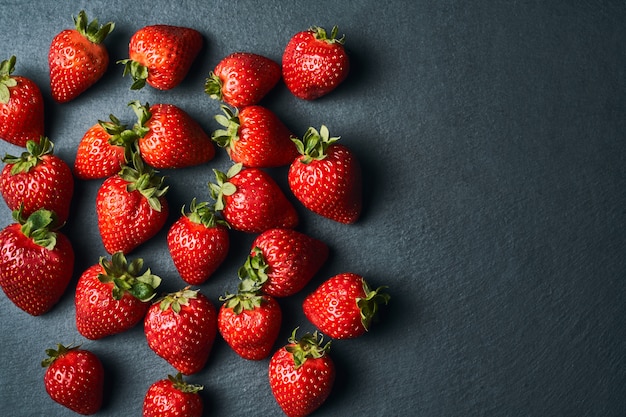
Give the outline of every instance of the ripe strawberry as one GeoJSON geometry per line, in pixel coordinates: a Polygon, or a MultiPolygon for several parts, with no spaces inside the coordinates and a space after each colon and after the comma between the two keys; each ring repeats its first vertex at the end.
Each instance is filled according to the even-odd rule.
{"type": "Polygon", "coordinates": [[[225,148],[232,161],[236,163],[242,163],[245,167],[262,168],[277,167],[290,164],[298,155],[298,151],[291,139],[292,133],[272,111],[264,107],[256,105],[252,105],[234,113],[227,106],[221,106],[225,115],[217,115],[215,119],[226,129],[216,130],[211,137],[220,147],[225,148]]]}
{"type": "Polygon", "coordinates": [[[109,62],[108,52],[103,42],[108,35],[113,31],[115,25],[111,22],[100,26],[97,19],[89,22],[85,12],[81,11],[74,20],[75,29],[67,29],[62,31],[54,37],[49,48],[48,61],[49,65],[51,93],[54,100],[60,103],[67,102],[76,98],[99,80],[107,70],[109,62]]]}
{"type": "Polygon", "coordinates": [[[158,355],[180,372],[187,375],[199,372],[205,365],[208,359],[217,334],[217,313],[215,307],[208,298],[197,290],[186,288],[178,292],[169,294],[160,301],[150,307],[144,321],[144,330],[149,347],[158,355]]]}
{"type": "Polygon", "coordinates": [[[210,138],[196,121],[183,110],[171,104],[157,104],[150,107],[147,102],[143,107],[138,101],[134,101],[129,104],[138,116],[138,123],[133,127],[138,136],[139,150],[144,161],[149,165],[158,169],[170,169],[187,167],[202,164],[212,159],[215,154],[215,148],[210,138]]]}
{"type": "Polygon", "coordinates": [[[213,99],[222,101],[234,107],[241,108],[259,103],[264,96],[277,84],[281,77],[281,69],[279,64],[268,58],[257,54],[246,52],[235,52],[223,58],[209,75],[205,83],[205,92],[213,99]]]}
{"type": "Polygon", "coordinates": [[[239,270],[240,279],[248,278],[262,285],[263,293],[278,297],[284,297],[293,295],[303,289],[327,260],[329,252],[328,246],[323,242],[295,230],[275,228],[267,230],[259,235],[254,241],[249,255],[245,263],[239,270]]]}
{"type": "Polygon", "coordinates": [[[8,60],[0,62],[0,138],[12,144],[25,147],[28,140],[38,142],[44,134],[44,103],[42,94],[36,83],[27,77],[12,75],[17,57],[13,56],[8,60]]]}
{"type": "Polygon", "coordinates": [[[44,384],[46,391],[55,402],[81,415],[93,415],[99,411],[103,402],[104,380],[104,368],[99,358],[92,352],[84,349],[58,344],[57,349],[46,349],[48,357],[42,361],[41,366],[47,368],[44,375],[44,384]]]}
{"type": "Polygon", "coordinates": [[[187,74],[193,62],[204,45],[202,35],[197,31],[191,28],[167,25],[152,25],[143,27],[133,34],[129,43],[129,59],[121,60],[117,62],[124,65],[124,76],[130,74],[134,82],[130,88],[136,90],[141,89],[147,84],[159,90],[169,90],[180,84],[187,74]]]}
{"type": "Polygon", "coordinates": [[[54,214],[50,211],[42,209],[33,213],[26,219],[20,210],[13,211],[13,216],[17,222],[6,226],[0,233],[0,285],[7,296],[16,306],[29,314],[36,316],[46,313],[56,304],[64,293],[72,277],[75,256],[70,240],[62,233],[53,231],[49,228],[54,224],[54,214]]]}
{"type": "Polygon", "coordinates": [[[269,381],[272,392],[279,406],[288,417],[303,417],[310,414],[321,406],[330,394],[335,378],[335,366],[328,353],[330,349],[330,341],[322,347],[323,337],[316,332],[312,334],[306,334],[298,340],[295,329],[289,339],[289,343],[277,351],[270,360],[269,367],[269,381]]]}
{"type": "Polygon", "coordinates": [[[322,125],[319,132],[312,127],[308,129],[302,140],[295,139],[296,146],[301,154],[291,165],[288,174],[289,186],[296,198],[308,209],[322,216],[338,222],[349,224],[357,221],[362,209],[362,184],[361,169],[355,156],[347,147],[335,143],[340,137],[330,137],[327,127],[322,125]]]}
{"type": "Polygon", "coordinates": [[[252,233],[260,233],[271,228],[294,228],[298,223],[299,218],[295,209],[291,203],[286,197],[278,185],[268,173],[256,168],[243,169],[240,163],[232,166],[226,174],[214,169],[217,183],[210,183],[209,185],[212,196],[216,201],[216,210],[221,212],[224,218],[231,226],[235,230],[252,233]]]}
{"type": "Polygon", "coordinates": [[[95,340],[126,331],[133,327],[143,319],[150,305],[149,301],[155,296],[155,291],[161,281],[160,277],[153,275],[149,269],[143,272],[143,261],[140,257],[129,263],[123,253],[117,252],[109,260],[101,257],[98,264],[93,265],[83,272],[78,281],[75,294],[76,325],[80,334],[89,339],[95,340]]]}
{"type": "Polygon", "coordinates": [[[180,372],[175,376],[169,375],[167,379],[163,379],[156,382],[151,385],[145,395],[143,405],[143,417],[201,417],[203,410],[203,401],[199,394],[203,387],[202,385],[193,385],[184,381],[180,372]]]}
{"type": "Polygon", "coordinates": [[[7,155],[2,160],[7,164],[0,174],[0,192],[10,210],[16,210],[23,205],[23,215],[26,217],[37,210],[43,208],[53,211],[56,215],[56,219],[59,225],[65,223],[68,218],[74,189],[74,181],[71,170],[67,164],[60,158],[53,154],[54,144],[47,138],[43,136],[39,142],[27,141],[26,150],[19,157],[7,155]]]}
{"type": "Polygon", "coordinates": [[[289,90],[297,97],[306,100],[316,99],[331,92],[342,82],[346,79],[350,66],[349,58],[344,47],[345,36],[337,39],[338,27],[334,26],[329,37],[326,30],[320,27],[312,27],[306,31],[296,33],[289,41],[283,53],[282,62],[282,73],[284,81],[289,90]]]}
{"type": "Polygon", "coordinates": [[[187,214],[183,206],[181,217],[170,227],[167,237],[168,248],[174,264],[183,280],[188,284],[197,285],[204,283],[217,269],[226,258],[229,250],[230,241],[227,223],[216,216],[212,206],[205,202],[198,203],[193,199],[190,206],[190,210],[187,214]]]}
{"type": "Polygon", "coordinates": [[[306,297],[303,303],[303,310],[306,316],[319,330],[336,339],[356,338],[369,330],[372,319],[377,313],[379,304],[388,303],[390,296],[382,291],[387,287],[381,287],[372,291],[362,276],[352,273],[343,273],[335,276],[322,283],[318,288],[306,297]]]}
{"type": "Polygon", "coordinates": [[[165,196],[169,187],[163,187],[164,178],[156,175],[155,171],[145,165],[136,151],[133,155],[133,168],[129,165],[123,167],[119,174],[108,178],[103,182],[97,192],[96,199],[96,211],[99,231],[106,251],[111,254],[120,251],[127,255],[138,246],[156,235],[166,223],[169,212],[168,204],[165,196]]]}

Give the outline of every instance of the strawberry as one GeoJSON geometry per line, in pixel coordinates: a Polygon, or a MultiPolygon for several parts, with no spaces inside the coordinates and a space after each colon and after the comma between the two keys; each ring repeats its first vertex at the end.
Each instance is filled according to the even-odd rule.
{"type": "Polygon", "coordinates": [[[221,212],[224,218],[234,230],[252,233],[260,233],[268,229],[280,227],[285,228],[293,228],[297,225],[299,220],[297,212],[273,178],[266,172],[256,168],[243,169],[240,163],[232,166],[226,174],[214,169],[217,182],[209,184],[212,197],[216,200],[216,210],[221,212]]]}
{"type": "Polygon", "coordinates": [[[198,392],[205,388],[201,385],[196,385],[190,384],[184,381],[181,372],[175,376],[169,375],[167,379],[162,379],[152,384],[146,393],[143,404],[143,417],[201,417],[203,412],[203,401],[198,392]]]}
{"type": "Polygon", "coordinates": [[[97,18],[90,22],[85,12],[81,11],[74,19],[75,28],[63,30],[54,37],[49,48],[48,58],[51,92],[53,99],[59,103],[67,102],[76,98],[99,80],[107,70],[109,62],[109,56],[106,46],[102,43],[115,27],[114,23],[110,22],[104,25],[99,25],[97,18]]]}
{"type": "Polygon", "coordinates": [[[165,196],[169,187],[163,187],[164,178],[157,175],[154,170],[144,164],[138,153],[134,152],[132,159],[133,166],[128,165],[123,167],[119,174],[108,178],[103,182],[97,192],[96,199],[96,212],[99,231],[106,251],[111,254],[119,251],[128,254],[138,246],[153,237],[161,230],[168,218],[169,208],[165,196]]]}
{"type": "Polygon", "coordinates": [[[64,234],[50,229],[54,223],[54,213],[48,210],[40,209],[25,218],[21,210],[14,211],[13,216],[17,222],[6,226],[0,233],[0,286],[10,300],[18,307],[29,314],[36,316],[46,313],[58,302],[65,291],[72,277],[75,256],[71,242],[64,234]]]}
{"type": "Polygon", "coordinates": [[[42,94],[37,84],[29,78],[12,74],[15,67],[16,57],[12,56],[9,60],[0,62],[0,138],[12,144],[25,147],[28,140],[38,142],[44,134],[44,103],[42,94]]]}
{"type": "Polygon", "coordinates": [[[150,25],[140,29],[132,35],[129,44],[129,58],[117,62],[124,65],[123,75],[131,74],[133,81],[130,89],[137,90],[143,88],[146,83],[156,89],[161,90],[169,90],[179,85],[186,76],[193,62],[202,48],[203,44],[202,34],[191,28],[167,25],[150,25]]]}
{"type": "Polygon", "coordinates": [[[356,222],[360,215],[362,207],[362,175],[358,161],[354,155],[347,147],[335,143],[340,137],[329,137],[329,131],[323,124],[319,132],[312,127],[308,129],[302,140],[293,139],[301,155],[293,161],[289,169],[288,176],[289,187],[297,199],[308,209],[322,216],[338,222],[348,224],[356,222]]]}
{"type": "Polygon", "coordinates": [[[209,75],[205,83],[205,92],[213,99],[222,101],[236,108],[241,108],[259,103],[275,86],[281,78],[281,69],[279,64],[264,56],[248,52],[235,52],[223,58],[209,75]]]}
{"type": "Polygon", "coordinates": [[[245,263],[239,270],[240,279],[248,278],[262,285],[263,293],[277,297],[284,297],[293,295],[303,289],[319,270],[328,258],[329,252],[328,246],[323,242],[295,230],[275,228],[267,230],[255,238],[249,255],[245,263]]]}
{"type": "Polygon", "coordinates": [[[39,142],[27,141],[26,150],[19,157],[7,155],[2,160],[7,164],[0,174],[0,192],[10,210],[16,210],[23,205],[23,215],[27,216],[39,209],[43,208],[53,211],[59,224],[65,223],[68,218],[74,189],[74,181],[71,170],[67,164],[60,158],[53,154],[54,144],[47,138],[43,136],[39,142]]]}
{"type": "Polygon", "coordinates": [[[233,113],[227,106],[221,106],[224,114],[215,116],[216,121],[226,129],[216,130],[211,137],[220,147],[225,148],[232,161],[236,163],[242,163],[245,167],[265,168],[289,165],[298,156],[298,152],[291,139],[293,135],[280,119],[270,109],[257,105],[251,105],[233,113]]]}
{"type": "Polygon", "coordinates": [[[147,103],[142,106],[138,101],[134,101],[129,104],[138,116],[138,122],[133,128],[139,137],[138,142],[141,155],[144,161],[149,165],[158,169],[170,169],[187,167],[204,163],[212,159],[215,154],[215,148],[210,138],[196,121],[183,110],[173,104],[158,104],[151,106],[147,103]]]}
{"type": "Polygon", "coordinates": [[[44,379],[45,390],[55,402],[81,415],[93,415],[99,411],[103,403],[104,383],[104,368],[98,356],[88,350],[75,347],[58,344],[57,349],[46,349],[47,358],[42,361],[41,365],[45,368],[44,379]]]}
{"type": "Polygon", "coordinates": [[[314,100],[331,92],[346,79],[350,68],[350,61],[344,47],[345,37],[336,38],[339,29],[335,25],[328,37],[326,30],[320,27],[312,27],[308,30],[296,33],[289,41],[284,50],[282,58],[282,73],[284,81],[289,90],[298,98],[306,100],[314,100]]]}
{"type": "Polygon", "coordinates": [[[378,311],[379,304],[383,303],[387,304],[390,298],[389,294],[382,292],[387,287],[381,287],[372,291],[366,281],[359,275],[352,273],[341,273],[329,279],[323,283],[314,291],[306,297],[303,303],[303,310],[306,316],[319,330],[336,339],[342,339],[355,338],[364,334],[370,327],[371,321],[378,311]]]}
{"type": "Polygon", "coordinates": [[[330,394],[335,378],[335,366],[329,354],[330,342],[322,346],[323,337],[316,332],[312,334],[307,334],[296,340],[296,328],[289,339],[289,343],[281,348],[271,357],[269,365],[269,381],[272,392],[279,406],[288,417],[303,417],[310,414],[321,406],[330,394]]]}
{"type": "Polygon", "coordinates": [[[92,265],[83,272],[78,281],[75,294],[76,326],[80,334],[89,339],[95,340],[126,331],[138,324],[144,317],[150,305],[149,301],[155,296],[155,291],[161,281],[160,277],[153,275],[149,269],[143,272],[143,259],[139,258],[129,263],[123,253],[117,252],[109,259],[101,257],[98,264],[92,265]]]}
{"type": "Polygon", "coordinates": [[[194,198],[191,203],[189,212],[185,212],[184,205],[180,217],[170,228],[167,235],[168,248],[174,264],[182,279],[188,284],[197,285],[204,283],[217,269],[226,258],[229,250],[230,241],[227,223],[217,217],[213,207],[205,202],[197,203],[194,198]]]}
{"type": "Polygon", "coordinates": [[[217,313],[215,307],[208,298],[197,290],[186,288],[180,291],[166,295],[161,301],[154,304],[149,309],[144,321],[144,330],[149,347],[158,355],[180,372],[187,375],[199,372],[205,365],[208,359],[217,334],[217,313]]]}

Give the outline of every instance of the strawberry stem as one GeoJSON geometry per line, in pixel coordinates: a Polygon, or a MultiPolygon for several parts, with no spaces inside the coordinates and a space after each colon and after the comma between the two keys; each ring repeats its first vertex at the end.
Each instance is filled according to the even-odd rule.
{"type": "Polygon", "coordinates": [[[369,330],[370,325],[373,318],[377,314],[379,305],[384,303],[386,306],[390,299],[390,294],[382,292],[389,287],[385,286],[382,286],[372,291],[365,280],[363,280],[363,289],[365,293],[365,297],[355,299],[360,310],[361,321],[365,329],[369,330]]]}
{"type": "Polygon", "coordinates": [[[73,350],[77,349],[81,346],[65,346],[61,344],[58,344],[56,349],[46,349],[45,352],[47,356],[41,363],[42,368],[48,367],[55,361],[59,358],[65,356],[69,352],[73,350]]]}
{"type": "Polygon", "coordinates": [[[300,160],[302,163],[307,164],[314,160],[322,160],[326,158],[328,148],[340,139],[340,137],[330,137],[328,128],[324,125],[322,125],[319,131],[312,127],[309,127],[301,140],[297,138],[292,138],[293,141],[299,153],[304,156],[300,160]]]}
{"type": "Polygon", "coordinates": [[[215,116],[215,120],[222,126],[227,129],[219,129],[214,131],[212,135],[212,140],[216,142],[217,145],[223,148],[228,148],[232,142],[239,140],[239,136],[240,120],[238,116],[238,109],[234,112],[228,107],[223,105],[221,108],[224,114],[219,114],[215,116]]]}
{"type": "Polygon", "coordinates": [[[144,302],[151,300],[156,294],[156,288],[161,284],[161,279],[159,276],[152,274],[149,268],[141,274],[143,267],[143,259],[139,258],[135,259],[129,264],[125,256],[122,252],[117,252],[112,255],[111,261],[101,256],[99,264],[105,272],[98,275],[98,279],[104,283],[113,283],[112,295],[114,299],[119,300],[127,293],[144,302]]]}
{"type": "Polygon", "coordinates": [[[197,393],[205,388],[204,386],[196,384],[190,384],[184,381],[183,378],[182,373],[178,372],[176,376],[168,375],[169,381],[173,384],[174,388],[184,393],[197,393]]]}
{"type": "Polygon", "coordinates": [[[169,186],[163,186],[164,181],[164,177],[158,176],[154,170],[144,163],[140,155],[139,151],[135,149],[132,153],[132,166],[127,165],[122,168],[119,174],[121,178],[128,182],[127,188],[129,192],[138,191],[146,198],[151,208],[156,211],[161,211],[162,207],[160,199],[167,193],[169,186]]]}
{"type": "Polygon", "coordinates": [[[289,339],[289,343],[285,348],[290,354],[291,352],[294,361],[295,369],[297,369],[305,363],[309,359],[315,359],[323,357],[330,351],[331,340],[322,346],[324,336],[316,331],[312,334],[308,332],[299,339],[297,339],[296,335],[298,328],[295,328],[292,333],[289,339]]]}
{"type": "Polygon", "coordinates": [[[12,213],[13,217],[21,226],[21,231],[26,237],[31,239],[37,245],[49,250],[53,250],[56,245],[57,235],[51,228],[57,221],[55,213],[49,210],[44,209],[40,209],[30,214],[28,218],[25,219],[23,215],[23,204],[21,204],[19,208],[12,213]]]}
{"type": "Polygon", "coordinates": [[[22,173],[26,173],[37,166],[42,160],[43,156],[52,154],[53,152],[54,145],[46,136],[41,136],[39,143],[32,140],[27,141],[26,146],[26,151],[19,156],[18,157],[6,154],[2,161],[7,164],[12,164],[11,173],[13,176],[22,173]]]}
{"type": "Polygon", "coordinates": [[[204,92],[211,98],[220,101],[223,99],[222,88],[223,84],[220,78],[212,71],[211,71],[205,82],[204,88],[204,92]]]}
{"type": "Polygon", "coordinates": [[[0,102],[6,104],[10,99],[10,92],[9,88],[17,86],[17,82],[11,75],[14,70],[16,60],[16,56],[12,56],[9,60],[2,61],[0,64],[0,102]]]}
{"type": "Polygon", "coordinates": [[[236,191],[235,185],[228,181],[240,172],[243,166],[240,162],[230,167],[226,174],[213,168],[216,179],[216,182],[208,184],[212,198],[215,199],[215,211],[222,211],[225,207],[224,196],[228,196],[233,195],[236,191]]]}
{"type": "Polygon", "coordinates": [[[180,313],[182,306],[188,305],[190,300],[197,298],[199,290],[191,290],[190,287],[185,287],[184,289],[177,292],[172,293],[168,294],[162,298],[159,304],[160,311],[166,311],[169,307],[176,314],[180,313]]]}
{"type": "Polygon", "coordinates": [[[73,17],[74,23],[77,31],[91,42],[97,44],[102,43],[107,36],[112,32],[115,26],[114,22],[109,22],[104,25],[99,25],[98,19],[93,19],[90,23],[85,11],[83,10],[79,12],[78,17],[73,17]]]}

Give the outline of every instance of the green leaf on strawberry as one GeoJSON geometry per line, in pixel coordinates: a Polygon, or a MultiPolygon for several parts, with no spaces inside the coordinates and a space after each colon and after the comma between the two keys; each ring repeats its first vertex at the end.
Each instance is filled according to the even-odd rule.
{"type": "Polygon", "coordinates": [[[115,300],[120,300],[127,291],[136,298],[144,302],[151,300],[156,294],[156,288],[161,284],[161,279],[159,276],[152,274],[149,268],[144,272],[140,272],[143,268],[143,259],[137,258],[129,263],[122,252],[117,252],[112,255],[111,260],[101,257],[99,262],[104,272],[98,275],[98,279],[104,283],[113,283],[112,295],[115,300]]]}
{"type": "Polygon", "coordinates": [[[10,76],[14,70],[16,60],[16,56],[12,56],[9,60],[2,61],[0,64],[0,103],[8,103],[10,97],[10,93],[9,88],[17,86],[17,80],[10,76]]]}

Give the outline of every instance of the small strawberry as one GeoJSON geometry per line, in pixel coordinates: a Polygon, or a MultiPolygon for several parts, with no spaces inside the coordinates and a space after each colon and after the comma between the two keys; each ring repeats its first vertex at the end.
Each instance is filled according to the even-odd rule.
{"type": "Polygon", "coordinates": [[[282,56],[282,73],[284,81],[289,90],[297,97],[306,100],[314,100],[333,91],[341,83],[346,79],[350,68],[350,62],[344,46],[345,37],[337,38],[338,29],[335,25],[328,37],[326,30],[320,27],[312,27],[306,31],[296,33],[288,42],[282,56]]]}
{"type": "Polygon", "coordinates": [[[182,109],[172,104],[141,105],[138,101],[134,101],[129,104],[138,116],[138,122],[133,128],[139,137],[138,142],[141,155],[144,161],[149,165],[158,169],[170,169],[187,167],[202,164],[212,159],[215,154],[215,148],[210,138],[204,131],[197,121],[182,109]]]}
{"type": "Polygon", "coordinates": [[[245,263],[239,270],[240,279],[248,278],[262,285],[262,292],[276,297],[283,297],[290,296],[302,290],[319,270],[328,258],[329,252],[328,246],[321,241],[297,231],[290,229],[269,229],[258,236],[254,241],[249,255],[245,263]]]}
{"type": "Polygon", "coordinates": [[[39,209],[44,208],[55,212],[58,224],[64,224],[68,218],[74,189],[74,181],[70,167],[60,158],[53,154],[54,144],[47,138],[43,136],[39,142],[27,141],[26,150],[19,157],[7,155],[1,160],[7,164],[0,174],[0,192],[10,210],[16,210],[23,205],[23,215],[27,216],[39,209]]]}
{"type": "Polygon", "coordinates": [[[208,359],[217,334],[217,313],[215,307],[208,298],[197,290],[186,288],[178,292],[169,294],[160,301],[150,307],[144,321],[144,330],[149,347],[158,355],[180,372],[187,375],[199,372],[205,365],[208,359]]]}
{"type": "Polygon", "coordinates": [[[302,140],[293,139],[301,155],[291,164],[288,174],[289,187],[297,199],[308,209],[322,216],[338,222],[348,224],[356,222],[360,215],[362,207],[362,175],[358,161],[354,155],[347,147],[335,143],[340,137],[330,137],[327,127],[322,125],[319,132],[312,127],[308,129],[302,140]]]}
{"type": "Polygon", "coordinates": [[[136,90],[143,88],[146,83],[156,89],[161,90],[169,90],[180,84],[189,71],[193,62],[204,45],[202,35],[197,31],[191,28],[167,25],[150,25],[142,28],[133,34],[129,43],[129,59],[121,60],[117,62],[124,65],[124,76],[130,74],[133,80],[131,89],[136,90]]]}
{"type": "Polygon", "coordinates": [[[81,11],[74,19],[75,28],[63,30],[54,37],[49,48],[48,60],[49,66],[51,92],[53,99],[60,103],[67,102],[76,98],[99,80],[107,70],[109,62],[109,56],[106,46],[102,43],[113,30],[115,25],[111,22],[100,26],[97,19],[89,22],[85,12],[81,11]]]}
{"type": "Polygon", "coordinates": [[[183,206],[181,216],[170,228],[167,235],[168,248],[174,264],[182,279],[187,283],[193,285],[198,285],[203,283],[213,274],[226,258],[229,250],[230,241],[227,223],[217,217],[212,206],[205,202],[197,203],[193,198],[188,213],[183,206]]]}
{"type": "Polygon", "coordinates": [[[290,164],[298,155],[298,151],[291,139],[293,135],[276,114],[267,108],[257,105],[251,105],[233,113],[227,106],[221,106],[224,114],[215,116],[216,121],[226,129],[216,130],[211,137],[220,147],[225,148],[232,161],[236,163],[242,163],[245,167],[261,168],[278,167],[290,164]]]}
{"type": "Polygon", "coordinates": [[[42,94],[36,83],[30,79],[22,76],[12,75],[17,57],[13,56],[8,60],[0,62],[0,138],[12,144],[25,147],[28,140],[38,142],[44,134],[44,103],[42,94]]]}
{"type": "Polygon", "coordinates": [[[217,183],[210,183],[209,185],[212,196],[216,201],[216,210],[221,212],[224,218],[234,230],[252,233],[260,233],[271,228],[293,228],[297,225],[299,220],[297,212],[273,178],[266,172],[256,168],[242,169],[242,164],[234,164],[226,174],[214,169],[217,183]]]}
{"type": "Polygon", "coordinates": [[[123,167],[119,174],[108,178],[103,182],[97,192],[96,199],[96,210],[98,226],[104,247],[108,253],[112,254],[119,251],[128,254],[138,246],[156,235],[162,228],[167,220],[169,212],[168,204],[165,196],[169,187],[163,187],[164,178],[157,175],[154,170],[144,164],[139,155],[136,151],[133,155],[133,166],[128,165],[123,167]]]}
{"type": "Polygon", "coordinates": [[[280,349],[271,357],[269,365],[269,381],[272,392],[279,406],[288,417],[303,417],[310,414],[321,406],[331,393],[335,377],[335,366],[328,353],[330,349],[330,341],[322,347],[323,337],[316,332],[312,334],[306,334],[297,340],[295,328],[289,340],[289,343],[280,349]]]}
{"type": "Polygon", "coordinates": [[[268,58],[257,54],[246,52],[235,52],[223,58],[209,75],[205,83],[205,92],[213,99],[222,101],[236,108],[241,108],[259,103],[278,82],[281,77],[281,69],[279,64],[268,58]]]}
{"type": "Polygon", "coordinates": [[[167,379],[163,379],[156,382],[151,385],[146,393],[143,403],[143,417],[201,417],[204,409],[203,401],[199,393],[204,387],[201,385],[193,385],[184,381],[181,372],[175,376],[169,375],[167,379]]]}
{"type": "Polygon", "coordinates": [[[378,311],[379,304],[383,303],[387,304],[391,296],[382,291],[387,287],[381,287],[372,291],[366,281],[359,275],[352,273],[341,273],[329,279],[323,283],[314,291],[306,297],[303,303],[303,309],[306,316],[319,330],[336,339],[342,339],[355,338],[364,334],[370,327],[371,321],[378,311]]]}
{"type": "Polygon", "coordinates": [[[142,321],[150,305],[149,301],[155,296],[155,291],[161,281],[160,277],[153,275],[149,269],[143,272],[143,261],[140,257],[129,263],[123,253],[117,252],[109,259],[101,258],[98,264],[93,265],[83,272],[77,283],[75,295],[76,325],[80,334],[89,339],[95,340],[126,331],[142,321]]]}
{"type": "Polygon", "coordinates": [[[28,216],[27,220],[19,209],[12,213],[17,222],[6,226],[0,233],[0,286],[10,300],[18,307],[29,314],[36,316],[46,313],[58,302],[65,291],[72,277],[75,256],[71,242],[63,233],[49,229],[54,223],[54,213],[47,210],[41,209],[28,216]]]}
{"type": "Polygon", "coordinates": [[[55,402],[81,415],[93,415],[99,411],[103,403],[104,383],[104,368],[98,356],[88,350],[59,344],[56,349],[46,349],[47,358],[42,361],[42,367],[47,368],[44,374],[44,384],[46,391],[55,402]]]}

